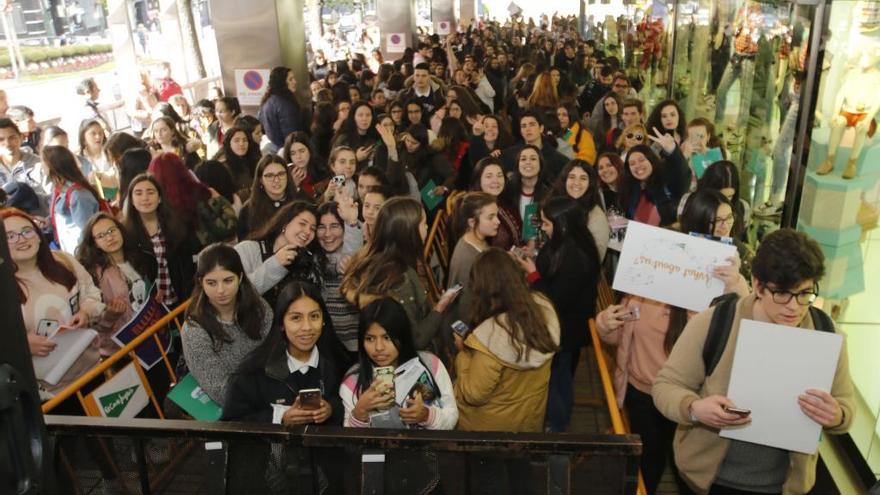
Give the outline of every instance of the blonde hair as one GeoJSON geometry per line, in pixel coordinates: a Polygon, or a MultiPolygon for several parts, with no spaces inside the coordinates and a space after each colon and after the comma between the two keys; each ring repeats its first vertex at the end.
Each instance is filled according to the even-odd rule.
{"type": "Polygon", "coordinates": [[[648,138],[647,130],[643,124],[638,123],[630,125],[623,129],[623,130],[615,143],[616,148],[620,149],[624,149],[626,141],[626,133],[640,133],[644,136],[643,140],[641,144],[647,144],[648,138]]]}

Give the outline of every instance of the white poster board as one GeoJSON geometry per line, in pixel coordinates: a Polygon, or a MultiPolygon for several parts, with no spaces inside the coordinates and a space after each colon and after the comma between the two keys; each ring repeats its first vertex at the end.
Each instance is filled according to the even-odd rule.
{"type": "Polygon", "coordinates": [[[403,53],[406,48],[406,37],[405,33],[387,33],[386,38],[386,51],[389,53],[403,53]]]}
{"type": "Polygon", "coordinates": [[[724,437],[809,454],[816,453],[822,427],[803,413],[798,404],[798,396],[810,388],[830,391],[840,354],[843,338],[840,334],[796,328],[742,319],[736,344],[733,366],[727,396],[738,407],[751,410],[751,423],[742,427],[723,429],[719,435],[724,437]]]}
{"type": "Polygon", "coordinates": [[[688,235],[636,222],[631,220],[627,226],[626,235],[614,279],[613,289],[625,293],[649,298],[660,302],[694,311],[702,311],[708,308],[712,300],[723,293],[724,283],[713,275],[714,266],[728,264],[727,258],[736,255],[735,246],[703,238],[688,235]]]}
{"type": "Polygon", "coordinates": [[[235,79],[236,95],[241,105],[246,106],[259,106],[262,98],[267,90],[270,71],[269,69],[235,69],[234,74],[235,79]]]}

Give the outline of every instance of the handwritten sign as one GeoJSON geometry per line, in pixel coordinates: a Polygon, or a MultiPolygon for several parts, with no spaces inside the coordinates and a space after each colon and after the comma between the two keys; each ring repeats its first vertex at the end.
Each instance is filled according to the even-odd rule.
{"type": "MultiPolygon", "coordinates": [[[[154,284],[148,292],[150,296],[135,316],[112,337],[114,342],[123,347],[133,340],[169,312],[156,298],[157,290],[154,284]]],[[[154,338],[149,338],[134,349],[143,369],[148,370],[162,359],[162,353],[154,338]]],[[[164,349],[168,349],[171,338],[167,328],[156,333],[164,349]]]]}
{"type": "Polygon", "coordinates": [[[613,289],[623,292],[652,299],[664,303],[694,311],[706,310],[713,299],[723,293],[724,283],[713,275],[714,266],[728,264],[727,258],[736,255],[736,247],[636,222],[630,220],[614,280],[613,289]]]}

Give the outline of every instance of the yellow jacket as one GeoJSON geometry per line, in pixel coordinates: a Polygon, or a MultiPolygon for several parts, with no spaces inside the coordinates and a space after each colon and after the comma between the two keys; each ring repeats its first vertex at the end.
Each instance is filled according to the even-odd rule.
{"type": "Polygon", "coordinates": [[[569,128],[569,134],[567,141],[575,151],[575,158],[583,160],[595,166],[597,154],[594,139],[589,130],[585,129],[581,130],[580,123],[576,122],[569,128]]]}
{"type": "MultiPolygon", "coordinates": [[[[495,318],[491,318],[478,325],[464,341],[464,349],[456,356],[455,365],[458,378],[453,389],[459,409],[458,429],[469,431],[542,432],[545,414],[552,358],[554,353],[543,353],[532,349],[527,357],[517,358],[506,331],[498,325],[495,318]]],[[[558,344],[560,336],[559,322],[552,304],[544,298],[536,295],[535,299],[545,313],[548,328],[554,341],[558,344]]],[[[496,318],[502,321],[507,317],[503,314],[496,318]]]]}

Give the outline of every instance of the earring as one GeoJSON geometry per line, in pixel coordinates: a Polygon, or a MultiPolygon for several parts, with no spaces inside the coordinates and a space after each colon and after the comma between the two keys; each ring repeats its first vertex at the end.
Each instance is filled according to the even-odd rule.
{"type": "Polygon", "coordinates": [[[282,234],[285,233],[286,227],[283,227],[281,231],[282,234]]]}

